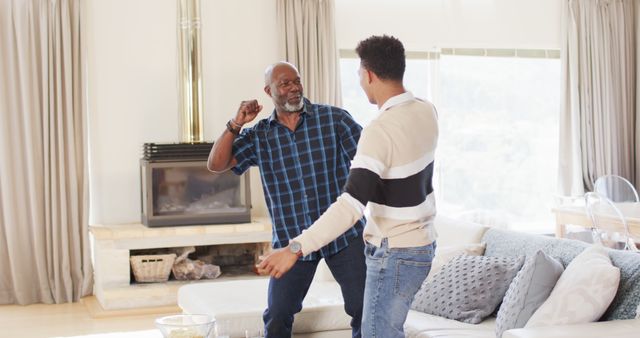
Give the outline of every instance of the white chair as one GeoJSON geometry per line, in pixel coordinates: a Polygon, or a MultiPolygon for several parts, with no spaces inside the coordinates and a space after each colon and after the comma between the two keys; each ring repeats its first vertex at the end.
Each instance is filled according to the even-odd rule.
{"type": "Polygon", "coordinates": [[[628,225],[624,216],[611,200],[605,196],[596,192],[589,192],[585,194],[585,205],[587,213],[592,222],[592,234],[594,242],[603,244],[605,246],[616,249],[622,249],[637,252],[639,251],[629,233],[628,225]]]}
{"type": "Polygon", "coordinates": [[[594,184],[594,192],[606,197],[614,203],[631,202],[640,202],[638,193],[633,185],[626,179],[620,176],[614,175],[605,175],[598,178],[594,184]]]}

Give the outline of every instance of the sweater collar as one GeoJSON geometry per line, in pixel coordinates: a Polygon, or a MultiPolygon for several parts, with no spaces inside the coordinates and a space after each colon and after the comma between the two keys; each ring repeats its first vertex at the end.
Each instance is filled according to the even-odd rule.
{"type": "Polygon", "coordinates": [[[392,97],[387,100],[381,107],[379,111],[381,113],[393,107],[394,106],[402,104],[411,101],[415,99],[414,95],[411,92],[407,91],[403,93],[392,97]]]}

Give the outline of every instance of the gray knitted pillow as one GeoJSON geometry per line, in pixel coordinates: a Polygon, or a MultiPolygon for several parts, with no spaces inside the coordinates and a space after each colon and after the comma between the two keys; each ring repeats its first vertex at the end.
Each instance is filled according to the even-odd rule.
{"type": "Polygon", "coordinates": [[[512,282],[506,293],[498,314],[496,322],[496,334],[498,338],[501,337],[504,331],[515,328],[522,328],[533,314],[548,297],[562,273],[564,269],[561,263],[555,259],[547,255],[541,251],[537,251],[536,253],[526,259],[525,263],[512,282]]]}
{"type": "Polygon", "coordinates": [[[414,298],[412,309],[439,316],[464,322],[474,324],[480,323],[483,319],[491,315],[501,302],[511,282],[523,264],[524,257],[512,258],[477,256],[461,256],[455,258],[441,269],[439,273],[435,274],[433,280],[425,282],[414,298]]]}

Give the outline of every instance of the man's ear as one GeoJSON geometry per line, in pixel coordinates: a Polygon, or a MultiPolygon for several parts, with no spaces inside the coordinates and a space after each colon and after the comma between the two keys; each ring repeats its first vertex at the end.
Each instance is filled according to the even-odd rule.
{"type": "Polygon", "coordinates": [[[376,79],[378,77],[372,71],[365,69],[366,75],[365,73],[367,83],[370,84],[373,82],[375,76],[376,79]]]}
{"type": "Polygon", "coordinates": [[[271,92],[271,87],[272,86],[268,85],[264,87],[264,92],[270,97],[272,97],[271,92]]]}

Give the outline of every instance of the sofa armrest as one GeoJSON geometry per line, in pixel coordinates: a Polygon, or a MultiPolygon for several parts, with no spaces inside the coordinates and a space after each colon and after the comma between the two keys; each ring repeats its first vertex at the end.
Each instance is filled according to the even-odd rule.
{"type": "Polygon", "coordinates": [[[628,320],[620,320],[568,325],[558,325],[530,328],[513,329],[504,332],[502,338],[537,338],[541,337],[550,338],[572,337],[577,338],[598,338],[605,337],[628,338],[640,337],[640,319],[632,319],[628,320]]]}

